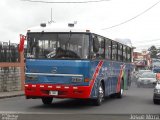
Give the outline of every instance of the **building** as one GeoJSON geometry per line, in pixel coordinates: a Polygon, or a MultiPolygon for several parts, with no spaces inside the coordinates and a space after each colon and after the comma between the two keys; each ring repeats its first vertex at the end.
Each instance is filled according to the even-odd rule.
{"type": "Polygon", "coordinates": [[[145,50],[142,50],[142,52],[133,52],[133,62],[135,66],[135,70],[146,69],[151,69],[151,64],[152,62],[149,52],[145,50]]]}

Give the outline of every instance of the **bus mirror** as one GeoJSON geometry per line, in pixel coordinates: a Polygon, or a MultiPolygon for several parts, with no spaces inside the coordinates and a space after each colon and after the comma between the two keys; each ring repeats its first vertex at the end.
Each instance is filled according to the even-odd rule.
{"type": "Polygon", "coordinates": [[[93,40],[93,50],[96,54],[99,50],[99,42],[97,37],[94,37],[93,40]]]}

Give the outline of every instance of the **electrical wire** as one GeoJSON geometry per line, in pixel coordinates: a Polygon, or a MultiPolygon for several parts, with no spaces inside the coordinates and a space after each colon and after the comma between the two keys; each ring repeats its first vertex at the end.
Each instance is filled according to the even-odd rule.
{"type": "Polygon", "coordinates": [[[142,12],[131,18],[120,23],[106,28],[102,28],[102,30],[105,30],[117,27],[127,23],[141,16],[150,10],[158,4],[159,4],[160,0],[154,4],[142,12]]]}
{"type": "Polygon", "coordinates": [[[56,3],[61,4],[59,3],[66,4],[70,3],[68,4],[73,3],[89,3],[100,2],[111,1],[109,0],[98,0],[90,1],[86,1],[74,2],[68,1],[64,2],[60,2],[56,1],[55,2],[49,1],[44,1],[40,0],[42,1],[29,0],[22,0],[20,1],[31,2],[44,3],[56,3]]]}
{"type": "MultiPolygon", "coordinates": [[[[153,41],[155,44],[160,41],[160,39],[144,40],[143,41],[145,41],[145,43],[139,43],[144,45],[144,44],[151,44],[153,41]]],[[[141,40],[142,41],[142,40],[141,40]]]]}
{"type": "Polygon", "coordinates": [[[155,41],[160,41],[160,38],[158,39],[146,40],[144,40],[146,44],[147,41],[147,43],[150,42],[148,43],[155,41]]]}
{"type": "Polygon", "coordinates": [[[160,42],[160,39],[154,39],[150,40],[142,40],[146,42],[144,43],[139,43],[137,46],[134,42],[133,46],[136,46],[137,48],[144,47],[149,47],[155,45],[156,47],[160,47],[159,40],[160,42]],[[152,44],[152,42],[153,42],[153,43],[152,44]]]}
{"type": "Polygon", "coordinates": [[[160,48],[160,44],[155,44],[157,45],[153,44],[150,44],[146,45],[148,44],[142,45],[138,45],[134,44],[133,46],[135,46],[137,48],[142,48],[140,49],[145,48],[150,48],[152,46],[156,46],[154,47],[160,48]]]}
{"type": "MultiPolygon", "coordinates": [[[[102,30],[106,30],[120,26],[129,22],[141,16],[147,12],[158,4],[159,4],[160,0],[154,4],[142,12],[133,17],[118,24],[114,25],[111,26],[106,28],[102,28],[102,30]]],[[[46,1],[40,0],[42,1],[28,0],[20,0],[26,2],[30,2],[45,3],[56,3],[60,4],[60,3],[64,4],[73,3],[89,3],[98,2],[111,1],[109,0],[101,0],[87,1],[73,2],[68,1],[64,2],[62,2],[54,1],[56,2],[46,1]]]]}
{"type": "Polygon", "coordinates": [[[160,39],[154,39],[150,40],[142,40],[146,42],[144,43],[140,43],[137,45],[135,45],[139,47],[149,45],[151,44],[153,44],[157,45],[155,46],[160,45],[159,43],[160,39]]]}
{"type": "MultiPolygon", "coordinates": [[[[136,45],[138,47],[144,46],[155,45],[156,46],[160,44],[157,43],[156,45],[153,43],[151,44],[142,44],[144,45],[140,44],[136,45]]],[[[134,45],[135,45],[135,44],[134,43],[134,45]]]]}
{"type": "MultiPolygon", "coordinates": [[[[153,4],[153,5],[146,9],[142,12],[133,17],[118,24],[105,28],[101,29],[104,30],[105,30],[120,26],[129,22],[141,16],[150,10],[158,4],[159,4],[160,0],[159,1],[153,4]]],[[[59,2],[57,1],[53,2],[49,1],[45,1],[41,0],[42,1],[28,0],[20,0],[26,2],[30,2],[45,3],[56,3],[60,4],[60,3],[64,4],[73,3],[91,3],[98,2],[111,1],[109,0],[99,0],[87,1],[73,2],[68,1],[64,2],[59,2]]],[[[149,42],[155,41],[159,41],[160,39],[155,39],[153,40],[148,40],[144,41],[148,43],[149,42]]],[[[144,45],[139,45],[142,46],[144,45]]]]}

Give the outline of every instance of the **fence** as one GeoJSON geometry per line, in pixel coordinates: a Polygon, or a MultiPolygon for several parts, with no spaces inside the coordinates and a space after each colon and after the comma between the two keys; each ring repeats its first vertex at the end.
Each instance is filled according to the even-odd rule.
{"type": "Polygon", "coordinates": [[[7,42],[0,42],[0,62],[18,62],[19,60],[18,45],[18,44],[7,42]]]}
{"type": "Polygon", "coordinates": [[[19,53],[18,52],[18,46],[17,44],[13,44],[9,42],[0,42],[0,92],[8,91],[12,91],[23,90],[24,78],[24,56],[23,52],[19,53]]]}

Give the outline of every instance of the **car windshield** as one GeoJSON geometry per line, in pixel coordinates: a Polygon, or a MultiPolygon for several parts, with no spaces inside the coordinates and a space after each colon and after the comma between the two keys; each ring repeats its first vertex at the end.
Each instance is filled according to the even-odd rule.
{"type": "Polygon", "coordinates": [[[141,77],[142,78],[156,78],[156,74],[155,74],[151,72],[146,72],[142,74],[141,77]]]}
{"type": "Polygon", "coordinates": [[[48,59],[88,59],[89,55],[89,34],[79,33],[74,33],[68,32],[70,33],[28,33],[27,36],[27,58],[48,59]]]}

